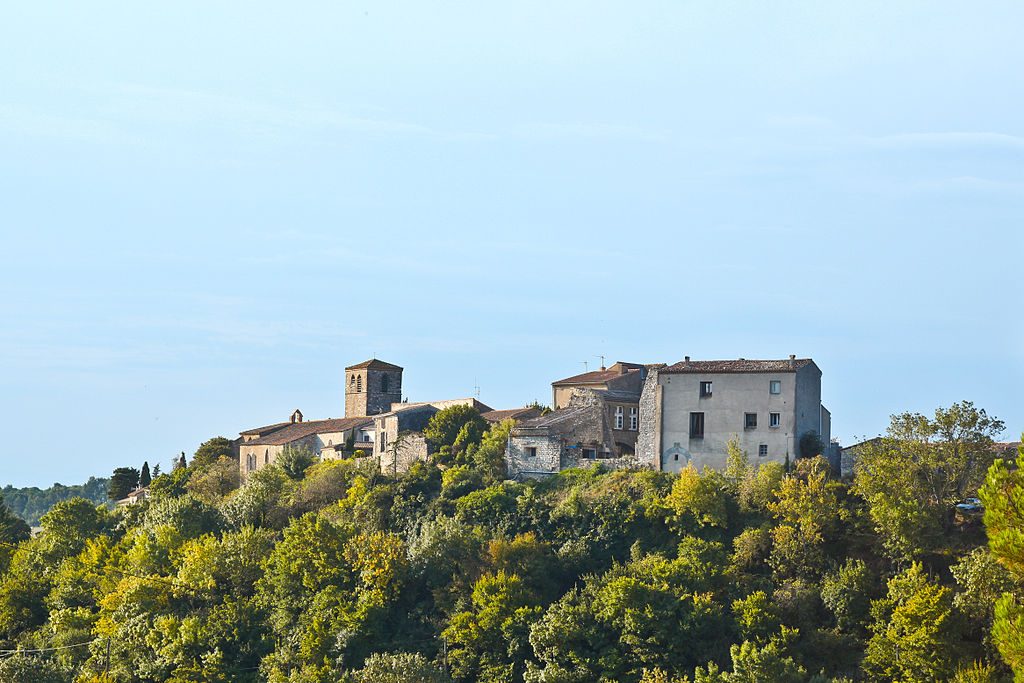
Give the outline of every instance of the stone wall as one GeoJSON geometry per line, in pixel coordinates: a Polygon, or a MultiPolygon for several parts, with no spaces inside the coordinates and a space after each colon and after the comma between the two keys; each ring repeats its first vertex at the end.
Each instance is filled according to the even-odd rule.
{"type": "Polygon", "coordinates": [[[353,417],[375,415],[388,412],[392,404],[402,402],[402,371],[360,368],[347,370],[344,381],[345,391],[345,417],[353,417]],[[385,377],[387,380],[387,391],[383,390],[385,377]]]}
{"type": "Polygon", "coordinates": [[[660,403],[658,375],[658,370],[653,369],[648,374],[642,390],[639,406],[639,432],[637,436],[636,455],[638,461],[660,470],[660,403]]]}
{"type": "Polygon", "coordinates": [[[518,436],[509,439],[506,450],[506,459],[509,477],[513,478],[528,477],[535,477],[560,471],[562,444],[560,437],[547,435],[531,435],[529,436],[518,436]],[[531,457],[526,454],[529,447],[537,448],[536,456],[531,457]]]}
{"type": "Polygon", "coordinates": [[[414,462],[427,460],[429,453],[427,441],[423,434],[418,432],[406,432],[398,434],[397,441],[389,445],[385,452],[381,453],[379,457],[379,466],[382,473],[393,474],[407,471],[414,462]]]}

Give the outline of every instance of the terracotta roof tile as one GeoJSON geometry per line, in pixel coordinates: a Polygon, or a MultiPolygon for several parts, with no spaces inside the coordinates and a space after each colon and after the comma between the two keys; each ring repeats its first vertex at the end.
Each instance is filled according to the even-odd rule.
{"type": "Polygon", "coordinates": [[[563,385],[588,384],[602,383],[620,376],[623,374],[617,370],[599,370],[597,371],[592,371],[553,382],[552,386],[563,385]]]}
{"type": "Polygon", "coordinates": [[[396,370],[403,370],[403,368],[399,366],[375,359],[371,359],[360,363],[346,367],[345,370],[360,369],[396,370]]]}
{"type": "Polygon", "coordinates": [[[364,417],[353,417],[349,418],[342,418],[308,421],[289,424],[283,428],[272,432],[258,439],[242,443],[241,446],[262,445],[284,445],[306,437],[321,433],[338,432],[345,431],[373,423],[372,418],[364,417]]]}
{"type": "Polygon", "coordinates": [[[539,409],[532,407],[525,407],[521,408],[500,410],[494,410],[482,413],[481,416],[488,422],[493,423],[500,422],[506,419],[524,419],[527,417],[533,417],[539,414],[539,409]]]}
{"type": "Polygon", "coordinates": [[[661,373],[683,374],[748,373],[772,373],[793,372],[813,363],[813,359],[792,359],[792,365],[790,359],[776,360],[761,360],[737,359],[732,360],[682,361],[660,370],[661,373]]]}

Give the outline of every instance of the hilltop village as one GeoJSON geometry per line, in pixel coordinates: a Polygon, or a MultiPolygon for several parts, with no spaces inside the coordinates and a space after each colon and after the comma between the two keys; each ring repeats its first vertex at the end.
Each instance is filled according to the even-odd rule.
{"type": "Polygon", "coordinates": [[[431,455],[430,444],[423,432],[434,415],[455,405],[471,408],[490,424],[514,420],[506,450],[507,472],[511,479],[546,477],[564,469],[598,462],[609,468],[640,467],[676,472],[687,466],[724,468],[728,440],[737,438],[742,449],[758,461],[785,463],[799,456],[825,454],[837,474],[848,473],[851,463],[831,437],[831,415],[821,402],[821,370],[812,359],[793,356],[779,360],[692,360],[688,356],[676,363],[645,364],[624,362],[551,382],[551,407],[529,406],[498,410],[473,397],[414,402],[402,397],[403,367],[374,358],[345,368],[345,404],[343,417],[308,420],[296,409],[286,421],[242,431],[236,442],[241,479],[272,463],[288,449],[303,449],[324,460],[350,458],[379,467],[381,471],[400,472],[431,455]]]}

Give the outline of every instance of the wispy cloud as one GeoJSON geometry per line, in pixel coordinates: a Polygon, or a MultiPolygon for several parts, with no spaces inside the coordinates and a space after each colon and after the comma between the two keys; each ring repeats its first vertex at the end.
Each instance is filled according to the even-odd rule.
{"type": "Polygon", "coordinates": [[[138,138],[112,122],[95,117],[54,115],[43,111],[0,103],[0,132],[5,131],[19,136],[42,137],[71,140],[101,144],[125,144],[138,142],[138,138]]]}
{"type": "Polygon", "coordinates": [[[670,131],[634,126],[595,122],[548,122],[531,124],[515,127],[512,132],[515,137],[533,139],[572,139],[644,142],[668,142],[671,138],[670,131]]]}
{"type": "Polygon", "coordinates": [[[1024,151],[1024,137],[1001,133],[985,132],[948,132],[908,133],[888,135],[868,138],[868,142],[877,146],[895,148],[994,148],[1024,151]]]}

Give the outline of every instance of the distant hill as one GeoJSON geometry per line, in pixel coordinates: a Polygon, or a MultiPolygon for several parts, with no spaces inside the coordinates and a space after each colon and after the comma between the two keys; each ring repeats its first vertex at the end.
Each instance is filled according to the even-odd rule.
{"type": "Polygon", "coordinates": [[[108,502],[106,494],[109,480],[105,478],[90,477],[85,484],[67,486],[57,483],[46,489],[36,487],[18,488],[8,485],[0,490],[3,500],[13,513],[33,526],[37,526],[41,516],[47,512],[58,502],[75,497],[81,497],[98,504],[108,502]]]}

